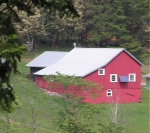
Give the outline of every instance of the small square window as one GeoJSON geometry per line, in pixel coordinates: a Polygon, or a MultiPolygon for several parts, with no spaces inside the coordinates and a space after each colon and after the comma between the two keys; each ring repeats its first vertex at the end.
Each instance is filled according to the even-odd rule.
{"type": "Polygon", "coordinates": [[[105,75],[105,69],[99,69],[98,71],[98,75],[105,75]]]}
{"type": "Polygon", "coordinates": [[[108,89],[106,93],[107,96],[112,96],[112,90],[110,89],[108,89]]]}
{"type": "Polygon", "coordinates": [[[118,81],[117,78],[117,74],[110,74],[110,82],[117,82],[118,81]]]}
{"type": "Polygon", "coordinates": [[[135,82],[136,80],[136,74],[129,74],[129,81],[131,82],[135,82]]]}

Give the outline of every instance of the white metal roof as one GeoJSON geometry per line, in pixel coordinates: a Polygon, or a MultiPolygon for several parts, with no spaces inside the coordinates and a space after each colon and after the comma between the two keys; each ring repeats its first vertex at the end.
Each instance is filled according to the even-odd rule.
{"type": "Polygon", "coordinates": [[[50,65],[51,65],[59,60],[67,54],[69,52],[54,51],[47,51],[43,53],[33,60],[26,65],[28,67],[46,67],[50,65]]]}
{"type": "Polygon", "coordinates": [[[150,78],[150,73],[147,74],[142,77],[146,78],[150,78]]]}
{"type": "MultiPolygon", "coordinates": [[[[106,65],[120,53],[123,51],[127,52],[130,56],[135,59],[133,56],[124,49],[122,48],[75,48],[72,50],[65,56],[57,62],[35,73],[35,75],[47,75],[54,74],[55,76],[56,72],[58,72],[62,74],[69,75],[73,75],[81,77],[83,77],[96,70],[106,65]]],[[[137,60],[141,65],[143,64],[141,63],[137,60]]]]}

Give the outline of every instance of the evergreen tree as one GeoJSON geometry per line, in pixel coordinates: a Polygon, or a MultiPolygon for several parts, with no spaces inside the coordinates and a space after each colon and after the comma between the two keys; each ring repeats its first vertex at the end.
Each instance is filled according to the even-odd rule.
{"type": "Polygon", "coordinates": [[[16,100],[15,93],[11,84],[10,83],[10,78],[11,72],[17,73],[17,61],[20,61],[21,58],[24,51],[25,51],[25,47],[21,46],[18,40],[16,35],[10,35],[8,36],[2,36],[2,40],[0,40],[0,110],[4,110],[8,112],[10,112],[12,107],[12,104],[17,102],[15,100],[15,98],[16,100]]]}
{"type": "Polygon", "coordinates": [[[86,30],[90,36],[89,39],[89,43],[98,46],[105,46],[103,47],[112,46],[123,47],[130,51],[132,53],[138,58],[141,59],[142,56],[138,56],[142,54],[143,54],[143,50],[142,46],[148,43],[148,35],[147,28],[149,16],[148,15],[148,4],[147,0],[103,0],[97,1],[99,0],[92,0],[94,1],[85,2],[84,21],[86,28],[86,30]],[[133,50],[134,45],[136,45],[136,51],[133,52],[132,48],[133,50]],[[140,53],[138,52],[141,51],[140,53]]]}
{"type": "Polygon", "coordinates": [[[1,1],[0,2],[0,110],[10,111],[11,107],[12,107],[12,103],[14,103],[16,98],[15,99],[15,94],[13,88],[10,84],[10,74],[13,72],[17,73],[17,62],[20,61],[22,54],[23,56],[23,51],[25,51],[25,49],[19,41],[17,36],[16,35],[16,30],[14,24],[14,23],[18,22],[22,22],[18,14],[20,12],[18,11],[23,11],[27,13],[29,15],[34,15],[33,8],[34,7],[40,8],[42,7],[43,8],[54,15],[55,15],[56,11],[58,13],[60,17],[67,16],[67,17],[72,16],[78,16],[78,14],[73,5],[73,4],[72,0],[68,1],[69,0],[55,0],[51,1],[43,0],[21,0],[23,1],[17,0],[6,0],[8,1],[3,0],[1,1]]]}

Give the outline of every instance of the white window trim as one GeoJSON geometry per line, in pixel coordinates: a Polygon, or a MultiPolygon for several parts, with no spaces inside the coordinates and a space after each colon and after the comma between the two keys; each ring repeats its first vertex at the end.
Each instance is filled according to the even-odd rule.
{"type": "Polygon", "coordinates": [[[110,74],[110,82],[118,82],[117,74],[110,74]],[[115,76],[115,81],[112,81],[112,76],[115,76]]]}
{"type": "Polygon", "coordinates": [[[100,69],[98,69],[98,75],[106,75],[105,74],[105,69],[100,69]],[[101,74],[100,71],[102,70],[104,72],[101,74]]]}
{"type": "Polygon", "coordinates": [[[109,88],[106,92],[106,96],[111,97],[112,95],[112,90],[110,89],[109,88]],[[111,93],[110,94],[110,95],[107,94],[111,93]]]}
{"type": "Polygon", "coordinates": [[[136,74],[134,73],[130,73],[128,78],[129,80],[129,82],[136,82],[136,74]],[[130,78],[131,75],[133,75],[134,79],[132,81],[130,78]]]}

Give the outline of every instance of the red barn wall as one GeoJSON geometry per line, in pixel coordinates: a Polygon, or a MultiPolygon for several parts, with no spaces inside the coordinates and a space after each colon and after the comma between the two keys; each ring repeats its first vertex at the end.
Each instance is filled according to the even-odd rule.
{"type": "MultiPolygon", "coordinates": [[[[102,86],[102,94],[100,99],[97,99],[97,101],[104,102],[108,103],[109,102],[116,99],[115,97],[120,98],[119,102],[122,103],[137,102],[140,100],[141,96],[141,65],[138,63],[125,52],[122,52],[108,64],[104,67],[103,67],[105,70],[105,75],[98,75],[98,71],[96,71],[84,77],[85,79],[90,80],[102,86]],[[119,79],[120,76],[127,76],[131,73],[135,73],[136,75],[136,82],[133,82],[121,83],[119,79]],[[118,82],[110,82],[110,74],[117,74],[118,78],[118,82]],[[106,91],[111,88],[113,95],[112,97],[107,97],[106,95],[106,91]],[[116,91],[118,92],[116,95],[116,91]]],[[[89,100],[91,99],[87,99],[87,101],[89,100]]]]}
{"type": "Polygon", "coordinates": [[[45,81],[47,80],[44,80],[43,76],[38,76],[40,75],[36,76],[36,85],[40,88],[44,89],[51,92],[58,92],[56,93],[61,94],[63,95],[67,93],[65,92],[69,92],[68,93],[73,95],[74,96],[78,96],[84,98],[91,97],[91,95],[89,95],[91,91],[87,90],[88,91],[83,90],[81,87],[77,87],[71,86],[70,87],[68,91],[66,91],[65,87],[64,90],[61,85],[57,85],[56,83],[49,83],[45,81]]]}
{"type": "MultiPolygon", "coordinates": [[[[91,103],[91,104],[106,103],[115,102],[122,103],[139,102],[141,98],[141,65],[125,52],[122,52],[108,64],[104,67],[103,67],[105,70],[105,75],[98,75],[98,70],[95,71],[88,75],[84,77],[84,79],[92,81],[95,83],[98,83],[102,88],[101,96],[97,98],[93,99],[89,96],[88,92],[83,91],[81,95],[84,95],[85,99],[84,102],[91,103]],[[120,76],[128,76],[129,74],[130,73],[135,73],[136,75],[136,82],[133,82],[121,83],[119,79],[120,76]],[[110,82],[110,74],[117,74],[118,78],[118,82],[110,82]],[[113,90],[112,91],[112,96],[106,96],[106,91],[109,89],[113,90]]],[[[36,83],[38,87],[43,88],[47,88],[48,84],[47,83],[43,78],[43,76],[36,76],[36,83]]],[[[61,92],[61,89],[58,91],[61,92]]]]}

